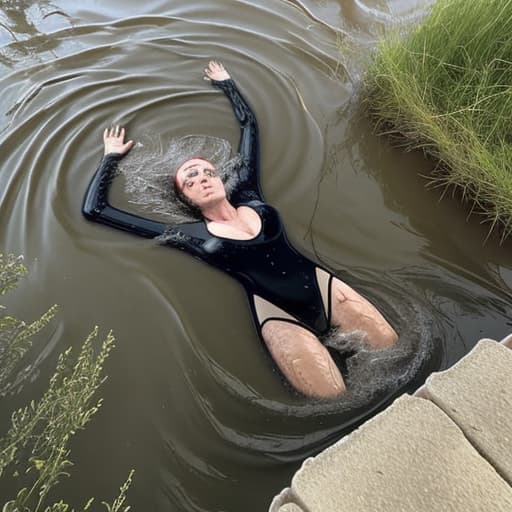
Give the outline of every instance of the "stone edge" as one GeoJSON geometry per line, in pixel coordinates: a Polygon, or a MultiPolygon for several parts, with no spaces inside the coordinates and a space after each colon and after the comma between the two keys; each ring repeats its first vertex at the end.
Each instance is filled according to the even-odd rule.
{"type": "MultiPolygon", "coordinates": [[[[290,487],[286,487],[277,495],[273,498],[268,512],[278,512],[281,507],[287,504],[293,504],[300,508],[303,512],[309,512],[308,508],[303,504],[290,487]]],[[[349,442],[354,434],[355,434],[368,423],[376,417],[374,416],[354,430],[354,431],[338,440],[336,443],[328,447],[320,453],[322,453],[340,445],[342,443],[349,442]]],[[[436,405],[429,397],[426,385],[430,379],[430,375],[425,382],[412,396],[427,400],[446,414],[443,410],[436,405]]],[[[481,338],[477,344],[483,341],[488,342],[498,343],[512,350],[512,333],[505,337],[499,342],[489,338],[481,338]]],[[[305,459],[292,478],[292,483],[296,474],[300,472],[304,466],[308,465],[315,457],[310,457],[305,459]]],[[[459,364],[464,358],[469,356],[474,348],[470,352],[449,368],[442,371],[448,371],[459,364]]],[[[377,416],[385,414],[390,406],[379,413],[377,416]]]]}

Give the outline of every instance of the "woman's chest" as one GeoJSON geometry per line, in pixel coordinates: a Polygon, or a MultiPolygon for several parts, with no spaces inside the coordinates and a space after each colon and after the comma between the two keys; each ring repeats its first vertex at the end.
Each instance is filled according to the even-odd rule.
{"type": "Polygon", "coordinates": [[[271,245],[284,235],[282,223],[276,210],[268,205],[264,204],[257,207],[250,207],[257,216],[257,223],[252,225],[259,230],[252,237],[245,239],[235,239],[230,236],[225,236],[218,233],[211,233],[210,226],[208,228],[211,236],[205,241],[202,246],[204,251],[214,257],[223,260],[246,256],[250,253],[261,250],[271,245]]]}
{"type": "Polygon", "coordinates": [[[237,217],[227,222],[223,223],[214,221],[207,223],[208,231],[214,236],[233,240],[237,241],[242,240],[250,240],[256,238],[262,230],[263,221],[259,214],[254,208],[246,206],[241,206],[237,208],[237,217]]]}

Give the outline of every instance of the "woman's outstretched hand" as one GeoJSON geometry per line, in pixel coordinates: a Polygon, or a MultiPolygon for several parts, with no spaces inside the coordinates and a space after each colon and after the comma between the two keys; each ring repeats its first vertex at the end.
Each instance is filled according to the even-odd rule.
{"type": "Polygon", "coordinates": [[[212,60],[204,70],[206,77],[211,80],[220,81],[226,80],[231,78],[229,74],[224,67],[222,63],[212,60]]]}
{"type": "Polygon", "coordinates": [[[106,155],[110,153],[118,153],[124,155],[130,151],[134,144],[134,140],[130,140],[124,144],[125,130],[118,125],[112,128],[106,128],[103,133],[104,149],[105,147],[104,154],[106,155]]]}

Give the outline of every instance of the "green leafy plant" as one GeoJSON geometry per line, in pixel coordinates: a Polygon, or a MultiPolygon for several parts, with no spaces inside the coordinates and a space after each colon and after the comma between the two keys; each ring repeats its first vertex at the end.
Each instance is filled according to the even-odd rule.
{"type": "Polygon", "coordinates": [[[380,132],[393,136],[408,149],[420,148],[440,163],[431,179],[433,184],[443,187],[455,186],[492,227],[499,227],[505,238],[512,230],[512,140],[510,134],[512,113],[512,0],[437,0],[426,18],[419,26],[398,30],[383,39],[366,74],[364,100],[380,132]]]}
{"type": "MultiPolygon", "coordinates": [[[[100,350],[96,353],[94,346],[98,343],[98,330],[96,327],[83,344],[77,357],[73,359],[71,348],[59,355],[55,373],[50,380],[48,388],[40,400],[29,404],[13,413],[9,430],[0,440],[0,478],[9,470],[15,477],[23,474],[31,476],[31,484],[20,489],[14,498],[3,505],[2,512],[64,512],[76,510],[61,500],[52,504],[46,503],[49,493],[62,477],[69,476],[68,472],[71,466],[69,442],[73,435],[84,428],[102,404],[102,399],[94,400],[94,394],[106,378],[102,373],[104,364],[114,346],[114,338],[111,332],[101,343],[100,350]]],[[[18,365],[31,345],[31,337],[49,323],[56,310],[55,305],[37,321],[29,324],[8,316],[0,317],[0,390],[4,395],[10,389],[9,376],[18,365]]],[[[15,287],[22,276],[26,275],[26,269],[19,258],[0,255],[0,295],[15,287]]],[[[125,505],[126,494],[132,481],[133,470],[120,489],[118,497],[111,503],[101,503],[110,512],[127,512],[131,508],[125,505]]],[[[94,500],[90,499],[81,510],[90,510],[94,500]]]]}

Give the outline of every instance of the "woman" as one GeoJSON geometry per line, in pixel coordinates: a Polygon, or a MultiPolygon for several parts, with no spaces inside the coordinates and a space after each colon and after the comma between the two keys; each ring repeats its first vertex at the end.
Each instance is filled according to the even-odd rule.
{"type": "Polygon", "coordinates": [[[150,238],[159,237],[166,232],[166,244],[186,251],[234,276],[245,287],[259,332],[272,357],[289,383],[298,391],[308,396],[326,398],[339,396],[346,390],[342,375],[319,337],[333,327],[348,332],[358,331],[363,334],[364,343],[374,349],[390,347],[397,342],[398,335],[376,308],[347,285],[301,255],[288,243],[278,212],[264,201],[259,182],[259,151],[258,130],[255,116],[222,64],[211,61],[205,71],[206,77],[228,97],[241,128],[239,151],[238,181],[228,200],[225,187],[214,165],[200,154],[189,155],[175,170],[173,186],[177,196],[188,206],[200,212],[202,220],[171,226],[165,223],[151,220],[116,209],[108,204],[108,189],[119,160],[133,147],[134,141],[124,142],[125,130],[118,127],[104,130],[105,155],[88,189],[83,206],[83,214],[90,220],[150,238]]]}

